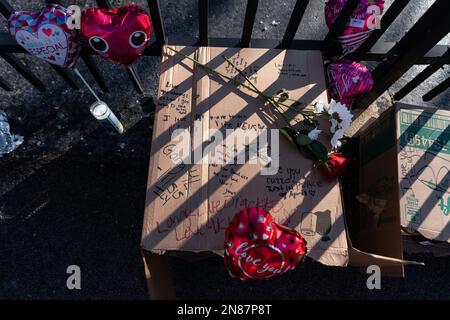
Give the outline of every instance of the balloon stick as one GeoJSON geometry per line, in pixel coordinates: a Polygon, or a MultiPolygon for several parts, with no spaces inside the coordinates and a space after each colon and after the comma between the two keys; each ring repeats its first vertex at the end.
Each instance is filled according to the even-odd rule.
{"type": "Polygon", "coordinates": [[[101,101],[92,88],[87,82],[81,74],[77,68],[74,68],[74,71],[75,73],[82,81],[92,94],[97,100],[97,101],[101,102],[101,101]]]}
{"type": "Polygon", "coordinates": [[[135,71],[132,67],[131,65],[127,66],[128,69],[130,74],[131,74],[136,84],[140,89],[142,92],[143,90],[141,86],[140,81],[140,80],[135,71]]]}

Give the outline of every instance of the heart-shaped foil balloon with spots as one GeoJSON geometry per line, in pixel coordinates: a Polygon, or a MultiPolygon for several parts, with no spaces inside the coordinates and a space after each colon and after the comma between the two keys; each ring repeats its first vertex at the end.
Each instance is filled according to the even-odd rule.
{"type": "Polygon", "coordinates": [[[224,257],[226,267],[229,271],[230,275],[241,280],[258,279],[269,279],[275,276],[281,275],[295,268],[298,263],[304,259],[307,251],[306,246],[306,242],[297,231],[280,225],[273,221],[272,216],[261,207],[244,209],[235,215],[226,230],[225,252],[224,257]]]}

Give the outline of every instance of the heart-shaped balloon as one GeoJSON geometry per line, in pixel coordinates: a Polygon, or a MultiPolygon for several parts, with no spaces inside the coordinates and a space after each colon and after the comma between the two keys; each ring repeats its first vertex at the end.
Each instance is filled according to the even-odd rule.
{"type": "Polygon", "coordinates": [[[65,8],[60,5],[54,4],[48,4],[39,12],[19,11],[12,14],[8,21],[8,25],[11,35],[16,39],[17,43],[27,50],[31,54],[36,56],[50,63],[63,67],[71,67],[75,64],[80,52],[81,46],[78,40],[78,33],[76,29],[70,30],[66,23],[70,14],[65,8]]]}
{"type": "Polygon", "coordinates": [[[272,216],[262,208],[255,208],[243,209],[241,212],[237,213],[227,228],[225,235],[226,238],[224,259],[231,276],[244,280],[253,279],[268,279],[282,274],[295,268],[298,263],[304,259],[307,251],[306,246],[306,242],[297,231],[280,225],[273,221],[272,216]]]}
{"type": "Polygon", "coordinates": [[[345,59],[342,59],[337,61],[329,63],[327,66],[327,73],[329,84],[328,91],[331,97],[335,100],[350,107],[353,101],[353,99],[360,95],[371,91],[373,84],[371,73],[365,65],[345,59]]]}
{"type": "MultiPolygon", "coordinates": [[[[372,31],[376,28],[381,17],[384,7],[384,0],[360,0],[358,5],[352,14],[348,23],[344,30],[343,34],[338,37],[337,41],[340,42],[343,48],[344,54],[355,51],[369,36],[372,31]]],[[[329,0],[325,5],[325,18],[327,26],[331,29],[347,0],[329,0]]]]}
{"type": "Polygon", "coordinates": [[[81,33],[91,47],[103,57],[120,64],[130,65],[138,58],[142,55],[150,41],[152,28],[149,15],[140,7],[134,4],[130,4],[119,8],[110,8],[106,9],[98,8],[93,8],[87,9],[82,13],[81,26],[81,33]]]}

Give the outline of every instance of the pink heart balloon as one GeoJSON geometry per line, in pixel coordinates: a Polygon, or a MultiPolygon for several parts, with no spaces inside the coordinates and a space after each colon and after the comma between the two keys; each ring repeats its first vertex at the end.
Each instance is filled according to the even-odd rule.
{"type": "MultiPolygon", "coordinates": [[[[384,0],[360,0],[358,6],[353,12],[345,29],[342,35],[338,37],[337,41],[341,43],[344,53],[344,54],[355,51],[369,36],[376,26],[376,19],[379,20],[384,9],[384,0]]],[[[325,18],[327,26],[331,29],[347,0],[329,0],[325,6],[325,18]]]]}
{"type": "Polygon", "coordinates": [[[81,22],[81,33],[91,47],[103,57],[120,64],[126,65],[130,65],[143,54],[150,42],[152,27],[149,15],[140,7],[134,4],[130,4],[117,8],[91,8],[83,11],[81,22]]]}
{"type": "Polygon", "coordinates": [[[349,108],[354,100],[353,99],[360,95],[371,91],[373,86],[373,80],[370,72],[366,66],[360,63],[344,59],[342,59],[337,61],[329,63],[327,66],[327,74],[329,83],[328,92],[333,99],[347,105],[349,108]]]}
{"type": "Polygon", "coordinates": [[[12,14],[8,21],[8,26],[11,34],[21,46],[31,54],[50,63],[66,68],[71,67],[75,64],[82,46],[78,40],[78,32],[76,29],[70,30],[67,26],[66,22],[70,14],[65,8],[60,5],[54,4],[48,4],[39,12],[19,11],[12,14]]]}

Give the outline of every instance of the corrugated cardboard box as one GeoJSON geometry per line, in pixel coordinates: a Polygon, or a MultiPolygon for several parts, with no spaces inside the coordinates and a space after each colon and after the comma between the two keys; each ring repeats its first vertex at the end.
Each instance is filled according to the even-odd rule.
{"type": "MultiPolygon", "coordinates": [[[[361,170],[360,179],[360,193],[358,197],[361,203],[361,249],[402,259],[401,227],[415,230],[429,239],[447,242],[450,240],[450,221],[448,201],[450,194],[449,177],[450,145],[450,111],[421,107],[397,103],[394,108],[384,113],[379,120],[360,133],[361,170]]],[[[412,246],[411,238],[407,238],[405,248],[412,252],[418,252],[412,246]]],[[[422,251],[428,251],[425,246],[422,251]]]]}
{"type": "MultiPolygon", "coordinates": [[[[362,252],[352,247],[348,235],[343,210],[339,182],[328,182],[314,166],[283,138],[279,139],[279,158],[270,137],[267,146],[272,161],[238,164],[222,164],[203,162],[188,164],[185,160],[189,158],[185,153],[181,155],[171,134],[177,129],[185,129],[190,137],[189,148],[194,154],[216,139],[209,136],[217,130],[228,140],[237,128],[259,134],[265,129],[274,129],[284,125],[274,112],[253,94],[239,89],[215,76],[206,75],[204,70],[187,59],[164,46],[158,97],[158,105],[153,133],[142,244],[143,249],[156,253],[168,251],[211,251],[223,256],[224,231],[235,214],[245,207],[260,206],[269,210],[277,222],[298,230],[308,242],[308,256],[326,265],[344,266],[349,263],[357,265],[381,264],[396,265],[403,261],[362,252]],[[279,166],[273,175],[261,175],[262,169],[278,162],[279,166]]],[[[237,73],[221,56],[225,56],[242,69],[256,86],[270,96],[283,88],[289,91],[290,98],[300,101],[303,106],[311,106],[320,99],[327,99],[322,57],[319,51],[291,51],[270,49],[254,49],[173,47],[177,50],[231,77],[236,77],[237,73]]],[[[246,143],[238,144],[234,151],[243,152],[246,143]]]]}

